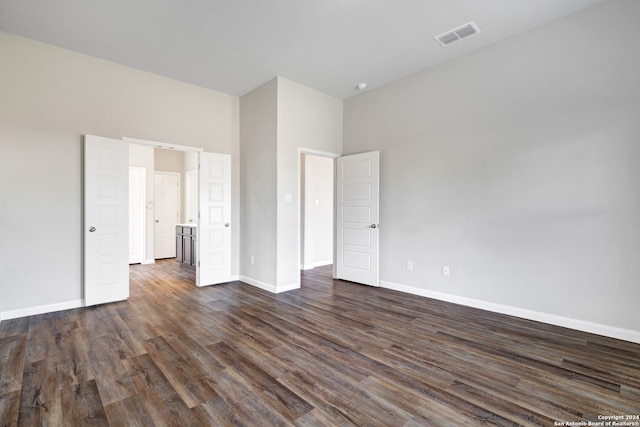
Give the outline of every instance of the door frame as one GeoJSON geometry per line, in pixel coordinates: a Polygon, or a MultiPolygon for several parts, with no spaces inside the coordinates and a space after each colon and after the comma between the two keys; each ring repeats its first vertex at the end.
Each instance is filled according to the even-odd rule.
{"type": "Polygon", "coordinates": [[[197,152],[197,153],[205,151],[204,149],[197,147],[185,146],[176,144],[172,144],[160,142],[141,139],[126,137],[122,137],[122,141],[128,143],[132,143],[142,145],[151,146],[157,148],[161,148],[179,151],[197,152]]]}
{"type": "MultiPolygon", "coordinates": [[[[204,152],[204,149],[198,147],[186,146],[161,142],[142,139],[127,137],[121,137],[122,141],[129,144],[135,144],[157,148],[173,150],[187,152],[191,152],[195,153],[199,155],[200,152],[204,152]]],[[[150,263],[155,262],[155,253],[151,258],[150,263]]]]}
{"type": "Polygon", "coordinates": [[[334,277],[335,275],[336,253],[336,216],[335,203],[336,199],[335,166],[335,159],[342,156],[341,154],[331,152],[327,152],[303,147],[298,147],[297,160],[298,164],[297,169],[298,180],[297,178],[298,191],[297,222],[297,242],[296,240],[297,249],[298,265],[302,266],[302,249],[301,245],[302,231],[302,217],[301,212],[303,200],[302,199],[302,154],[312,155],[314,156],[330,158],[334,160],[334,180],[333,197],[334,201],[333,220],[334,224],[333,229],[333,253],[334,277]]]}
{"type": "MultiPolygon", "coordinates": [[[[206,152],[203,148],[174,144],[128,137],[122,137],[122,141],[131,144],[136,144],[158,148],[174,150],[179,151],[196,153],[198,156],[198,162],[200,162],[200,153],[206,152]]],[[[239,277],[237,273],[233,275],[234,264],[233,241],[232,239],[230,258],[231,256],[231,262],[230,281],[237,280],[239,277]]],[[[232,219],[233,221],[233,190],[234,186],[233,181],[233,172],[232,170],[230,181],[231,179],[231,190],[232,194],[231,201],[231,207],[230,205],[232,219]]],[[[197,209],[200,210],[200,205],[199,201],[200,197],[198,197],[197,204],[197,209]]],[[[196,265],[196,275],[200,267],[196,265]]],[[[233,159],[231,162],[231,168],[233,168],[233,159]]],[[[196,239],[200,239],[200,235],[197,235],[196,239]]],[[[235,227],[233,223],[231,227],[235,227]]],[[[198,233],[200,232],[198,227],[198,233]]]]}
{"type": "MultiPolygon", "coordinates": [[[[337,159],[346,155],[331,152],[327,152],[298,146],[297,156],[298,168],[297,166],[298,182],[298,196],[297,217],[298,221],[297,226],[297,236],[296,243],[297,247],[298,265],[302,265],[301,245],[302,229],[301,231],[302,222],[301,218],[302,190],[302,161],[301,163],[302,154],[307,154],[322,157],[328,157],[334,159],[334,181],[333,196],[334,200],[333,219],[333,256],[332,277],[337,279],[337,259],[338,255],[337,250],[337,181],[337,159]]],[[[379,264],[378,266],[378,275],[379,273],[379,264]]],[[[378,245],[381,243],[378,240],[378,245]]]]}

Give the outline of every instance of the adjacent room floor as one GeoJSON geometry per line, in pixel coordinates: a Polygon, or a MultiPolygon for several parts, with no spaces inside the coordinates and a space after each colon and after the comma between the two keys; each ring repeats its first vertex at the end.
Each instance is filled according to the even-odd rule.
{"type": "Polygon", "coordinates": [[[174,260],[163,260],[154,265],[131,266],[131,297],[123,302],[5,321],[0,324],[0,418],[2,426],[74,426],[87,424],[121,426],[293,425],[306,426],[402,426],[533,425],[548,426],[567,421],[597,421],[599,415],[640,415],[640,345],[405,294],[331,279],[331,266],[302,272],[302,289],[275,295],[238,282],[204,288],[193,287],[193,274],[180,269],[174,260]]]}

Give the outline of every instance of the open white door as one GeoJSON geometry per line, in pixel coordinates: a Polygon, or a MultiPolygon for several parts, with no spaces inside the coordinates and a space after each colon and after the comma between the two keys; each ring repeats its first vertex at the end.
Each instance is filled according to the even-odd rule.
{"type": "Polygon", "coordinates": [[[379,286],[379,181],[379,151],[340,157],[337,159],[336,186],[337,190],[336,203],[336,262],[334,274],[337,278],[373,286],[379,286]]]}
{"type": "Polygon", "coordinates": [[[202,152],[199,155],[199,216],[197,238],[197,257],[198,261],[197,276],[197,286],[203,286],[228,282],[231,280],[231,161],[230,155],[217,154],[202,152]]]}
{"type": "Polygon", "coordinates": [[[84,229],[83,233],[84,243],[84,297],[86,306],[94,305],[127,299],[129,295],[128,250],[128,227],[129,223],[128,200],[128,144],[123,141],[89,135],[85,135],[84,148],[84,229]]]}

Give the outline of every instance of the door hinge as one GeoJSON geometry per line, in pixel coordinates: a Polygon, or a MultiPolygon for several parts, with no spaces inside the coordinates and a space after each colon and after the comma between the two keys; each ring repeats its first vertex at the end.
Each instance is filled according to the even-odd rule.
{"type": "Polygon", "coordinates": [[[197,262],[198,267],[200,267],[200,261],[197,262]]]}

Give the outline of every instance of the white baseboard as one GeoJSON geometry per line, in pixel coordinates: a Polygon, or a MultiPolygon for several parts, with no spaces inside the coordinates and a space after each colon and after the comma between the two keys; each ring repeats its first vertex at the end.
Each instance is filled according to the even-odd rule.
{"type": "Polygon", "coordinates": [[[0,321],[30,316],[77,308],[84,307],[85,305],[83,300],[75,300],[66,302],[37,306],[26,308],[0,312],[0,321]]]}
{"type": "Polygon", "coordinates": [[[308,264],[306,264],[302,265],[301,269],[304,270],[309,270],[314,268],[333,264],[333,260],[323,260],[325,261],[320,261],[308,264]]]}
{"type": "Polygon", "coordinates": [[[140,263],[143,265],[148,264],[155,264],[155,259],[146,259],[148,260],[144,260],[140,263]]]}
{"type": "Polygon", "coordinates": [[[300,288],[300,283],[295,283],[287,285],[276,286],[276,285],[266,283],[246,276],[240,275],[239,280],[243,282],[253,286],[267,291],[273,293],[279,293],[288,291],[300,288]]]}
{"type": "Polygon", "coordinates": [[[246,276],[240,275],[239,279],[240,281],[261,289],[265,290],[272,293],[276,293],[276,289],[277,289],[275,285],[269,284],[246,276]]]}
{"type": "MultiPolygon", "coordinates": [[[[640,344],[640,332],[582,320],[510,306],[419,288],[385,281],[380,281],[381,287],[430,298],[522,318],[568,328],[628,341],[640,344]]],[[[0,312],[0,321],[84,307],[84,300],[71,301],[0,312]]],[[[246,276],[233,276],[233,280],[238,280],[272,293],[280,293],[300,288],[300,284],[296,283],[280,286],[271,285],[246,276]]]]}
{"type": "Polygon", "coordinates": [[[380,281],[381,287],[452,303],[481,309],[497,313],[504,314],[526,319],[600,335],[632,342],[640,344],[640,332],[582,320],[510,306],[439,292],[390,282],[380,281]]]}
{"type": "Polygon", "coordinates": [[[300,282],[295,282],[297,283],[293,283],[286,285],[281,285],[277,287],[277,289],[276,293],[280,293],[298,289],[301,287],[300,282]]]}

